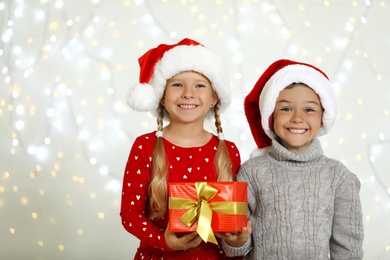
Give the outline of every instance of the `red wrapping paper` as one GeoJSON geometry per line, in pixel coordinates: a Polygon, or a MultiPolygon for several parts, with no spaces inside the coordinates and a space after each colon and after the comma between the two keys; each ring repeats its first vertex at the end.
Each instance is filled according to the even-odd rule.
{"type": "MultiPolygon", "coordinates": [[[[243,202],[247,204],[247,182],[207,182],[207,184],[217,189],[218,193],[213,198],[208,201],[209,204],[215,202],[243,202]]],[[[213,232],[236,232],[241,231],[243,227],[246,227],[247,223],[247,214],[229,214],[213,212],[211,226],[213,232]]],[[[169,184],[169,197],[184,198],[190,199],[196,201],[198,200],[195,185],[193,182],[178,182],[169,184]]],[[[197,221],[190,227],[185,226],[180,220],[180,217],[188,210],[184,209],[169,209],[169,230],[172,232],[191,232],[196,231],[197,221]]]]}

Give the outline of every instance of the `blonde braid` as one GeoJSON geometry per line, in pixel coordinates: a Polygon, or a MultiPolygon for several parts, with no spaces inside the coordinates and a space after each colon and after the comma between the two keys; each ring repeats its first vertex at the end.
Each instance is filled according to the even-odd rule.
{"type": "MultiPolygon", "coordinates": [[[[167,165],[164,147],[163,141],[161,136],[157,138],[154,148],[153,163],[153,170],[150,181],[149,185],[150,211],[150,219],[160,218],[164,216],[167,210],[168,191],[167,190],[167,165]]],[[[157,131],[162,131],[163,127],[163,122],[164,112],[165,108],[160,104],[157,109],[157,131]]]]}
{"type": "MultiPolygon", "coordinates": [[[[218,173],[218,181],[233,181],[232,166],[230,155],[228,149],[227,149],[225,141],[220,139],[216,154],[215,161],[216,168],[218,173]]],[[[220,108],[220,104],[219,100],[214,108],[215,121],[215,125],[217,130],[217,134],[222,134],[223,132],[221,124],[219,106],[220,108]]]]}

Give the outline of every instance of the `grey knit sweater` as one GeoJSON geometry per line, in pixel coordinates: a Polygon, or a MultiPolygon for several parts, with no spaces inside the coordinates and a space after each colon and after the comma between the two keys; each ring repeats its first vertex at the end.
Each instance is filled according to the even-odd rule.
{"type": "Polygon", "coordinates": [[[304,260],[325,259],[363,259],[363,232],[362,211],[359,196],[360,183],[357,177],[348,170],[342,163],[324,156],[319,139],[315,139],[306,149],[298,152],[289,151],[274,140],[270,153],[264,156],[252,158],[243,164],[238,175],[238,181],[248,182],[248,193],[249,217],[252,222],[252,236],[243,247],[231,247],[223,240],[222,245],[225,252],[231,256],[243,255],[248,252],[246,258],[258,260],[263,259],[300,259],[304,260]]]}

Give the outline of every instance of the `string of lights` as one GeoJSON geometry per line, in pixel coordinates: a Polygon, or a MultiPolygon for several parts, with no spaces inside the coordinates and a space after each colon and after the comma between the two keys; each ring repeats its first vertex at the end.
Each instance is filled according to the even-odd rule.
{"type": "Polygon", "coordinates": [[[172,43],[184,37],[190,37],[221,53],[224,57],[231,73],[232,104],[221,119],[226,138],[235,142],[240,149],[242,161],[248,159],[255,145],[243,113],[242,101],[267,65],[278,58],[289,58],[316,64],[328,72],[340,102],[340,110],[335,127],[330,134],[321,139],[326,154],[344,163],[361,181],[361,195],[365,225],[365,259],[388,259],[390,255],[390,179],[388,169],[390,124],[390,77],[388,65],[390,34],[386,28],[390,15],[390,4],[385,1],[343,1],[327,0],[318,2],[307,0],[292,1],[272,0],[126,0],[118,1],[96,0],[36,0],[0,0],[0,147],[0,236],[4,238],[0,244],[0,258],[69,259],[107,258],[126,259],[134,255],[138,241],[122,229],[119,216],[122,174],[132,142],[139,135],[156,129],[156,119],[149,113],[133,112],[126,104],[127,87],[138,82],[138,58],[147,50],[161,43],[172,43]],[[25,250],[8,250],[21,247],[25,250]]]}

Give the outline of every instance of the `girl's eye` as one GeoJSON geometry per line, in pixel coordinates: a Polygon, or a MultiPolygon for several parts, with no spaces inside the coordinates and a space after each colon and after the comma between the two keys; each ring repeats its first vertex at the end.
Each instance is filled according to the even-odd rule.
{"type": "Polygon", "coordinates": [[[183,86],[179,83],[173,83],[172,86],[175,87],[180,87],[183,86]]]}
{"type": "Polygon", "coordinates": [[[307,108],[306,107],[305,112],[314,112],[315,110],[311,108],[307,108]]]}
{"type": "Polygon", "coordinates": [[[206,86],[203,84],[198,84],[197,83],[196,88],[202,88],[206,86]]]}
{"type": "Polygon", "coordinates": [[[288,107],[283,107],[282,106],[281,111],[290,111],[292,110],[288,107]]]}

